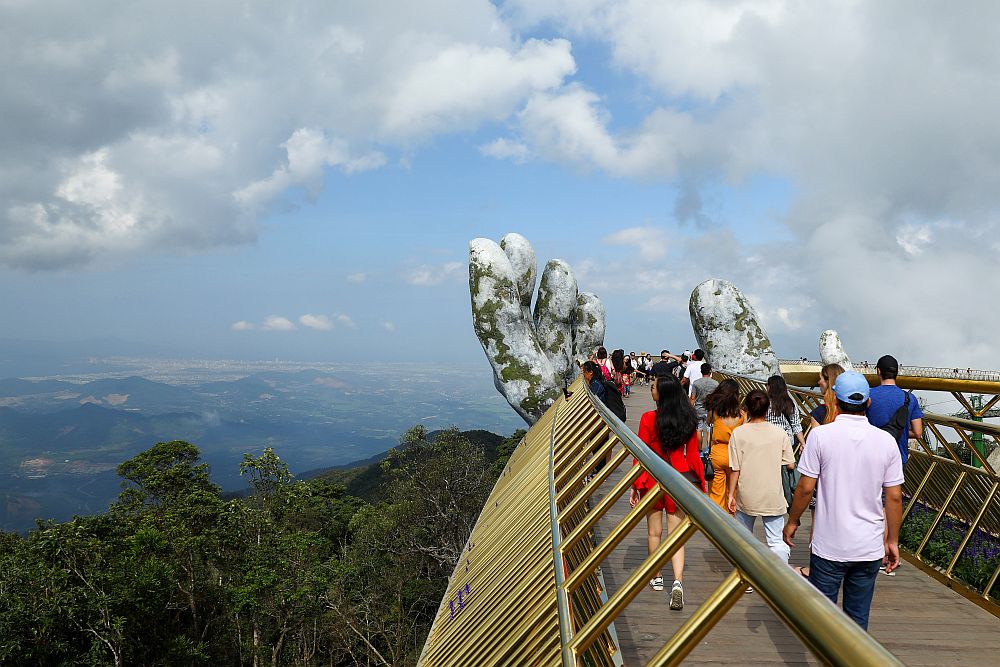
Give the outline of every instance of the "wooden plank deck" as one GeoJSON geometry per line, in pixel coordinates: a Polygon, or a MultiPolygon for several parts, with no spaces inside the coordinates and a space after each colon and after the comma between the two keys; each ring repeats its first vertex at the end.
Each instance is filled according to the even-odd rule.
{"type": "MultiPolygon", "coordinates": [[[[895,577],[879,576],[872,608],[870,631],[886,647],[908,665],[1000,665],[1000,620],[904,561],[895,577]]],[[[625,665],[644,665],[733,568],[699,532],[686,544],[685,585],[685,610],[678,612],[668,610],[668,596],[672,573],[669,565],[663,569],[666,591],[657,593],[647,587],[615,621],[625,665]]],[[[821,664],[756,594],[746,594],[687,658],[686,664],[727,665],[821,664]]],[[[614,551],[601,568],[611,595],[647,556],[644,522],[614,551]]],[[[636,431],[641,413],[653,408],[648,387],[638,386],[626,401],[629,426],[636,431]]],[[[600,541],[614,522],[620,520],[628,510],[627,496],[618,501],[609,515],[598,525],[596,538],[600,541]]],[[[807,565],[808,524],[805,516],[790,563],[807,565]]],[[[604,487],[611,488],[624,472],[624,464],[604,487]]],[[[758,521],[756,535],[763,541],[762,527],[758,521]]]]}

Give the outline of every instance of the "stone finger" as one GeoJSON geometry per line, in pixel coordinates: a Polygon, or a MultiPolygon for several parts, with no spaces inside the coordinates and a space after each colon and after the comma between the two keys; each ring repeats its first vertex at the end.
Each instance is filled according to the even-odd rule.
{"type": "Polygon", "coordinates": [[[780,375],[779,364],[769,339],[753,306],[734,284],[724,280],[712,279],[699,284],[691,294],[689,308],[692,325],[696,339],[714,368],[726,372],[748,376],[763,381],[773,375],[780,375]]]}
{"type": "Polygon", "coordinates": [[[606,313],[604,305],[597,295],[589,292],[579,292],[577,299],[577,303],[574,315],[573,346],[573,356],[575,360],[586,361],[589,355],[603,344],[606,331],[606,313]]]}
{"type": "Polygon", "coordinates": [[[843,347],[842,342],[837,331],[831,329],[825,331],[820,335],[819,342],[819,352],[821,361],[823,365],[832,364],[838,364],[845,370],[853,370],[853,366],[846,352],[843,347]]]}
{"type": "Polygon", "coordinates": [[[573,317],[578,298],[577,282],[570,266],[562,260],[555,259],[547,262],[541,277],[534,313],[534,325],[540,347],[551,363],[556,376],[561,380],[568,380],[574,377],[573,348],[573,317]]]}

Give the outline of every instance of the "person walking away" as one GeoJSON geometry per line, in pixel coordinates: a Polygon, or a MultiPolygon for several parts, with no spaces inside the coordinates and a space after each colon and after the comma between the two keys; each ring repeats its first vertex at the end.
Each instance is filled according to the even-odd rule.
{"type": "Polygon", "coordinates": [[[766,420],[769,404],[768,395],[761,389],[754,389],[747,394],[743,405],[749,422],[733,429],[729,445],[729,483],[728,508],[751,534],[758,516],[762,519],[768,548],[786,563],[791,552],[783,539],[784,519],[787,507],[782,486],[781,467],[795,468],[795,460],[790,441],[784,430],[766,420]]]}
{"type": "MultiPolygon", "coordinates": [[[[596,362],[587,360],[581,367],[582,374],[591,391],[600,399],[602,403],[624,423],[627,416],[626,410],[621,395],[612,381],[605,378],[596,362]]],[[[591,478],[605,466],[609,458],[605,456],[597,461],[593,470],[586,476],[585,481],[589,482],[591,478]]],[[[599,443],[591,452],[594,456],[602,449],[599,443]]]]}
{"type": "Polygon", "coordinates": [[[797,441],[800,449],[805,443],[804,439],[800,412],[788,392],[787,385],[782,377],[777,374],[767,379],[767,392],[770,404],[766,419],[771,423],[782,428],[792,442],[797,441]]]}
{"type": "Polygon", "coordinates": [[[596,361],[606,379],[611,379],[613,367],[609,359],[607,350],[604,346],[600,346],[596,353],[596,361]]]}
{"type": "Polygon", "coordinates": [[[679,363],[671,367],[671,374],[680,381],[683,379],[689,360],[689,355],[686,353],[681,355],[679,363]]]}
{"type": "Polygon", "coordinates": [[[695,381],[702,377],[701,367],[704,362],[705,352],[700,349],[696,349],[693,353],[690,360],[685,368],[684,375],[682,379],[682,384],[688,391],[690,396],[692,391],[691,387],[695,381]]]}
{"type": "Polygon", "coordinates": [[[871,403],[867,416],[870,423],[874,426],[895,435],[902,464],[904,468],[908,458],[908,442],[910,438],[921,439],[923,431],[922,423],[923,413],[918,401],[910,394],[907,407],[908,414],[904,425],[894,433],[888,427],[896,414],[907,401],[907,393],[896,385],[899,367],[897,360],[892,355],[884,355],[877,362],[876,371],[880,381],[880,385],[871,389],[870,394],[871,403]]]}
{"type": "Polygon", "coordinates": [[[624,350],[616,349],[611,353],[611,365],[612,363],[611,379],[614,383],[623,397],[628,395],[626,389],[626,371],[624,350]]]}
{"type": "Polygon", "coordinates": [[[823,366],[819,376],[819,385],[824,401],[810,412],[812,429],[822,424],[831,423],[838,414],[833,386],[838,376],[845,371],[840,364],[832,363],[823,366]]]}
{"type": "Polygon", "coordinates": [[[714,478],[710,481],[709,494],[710,500],[732,515],[728,503],[729,490],[728,481],[728,474],[730,470],[729,455],[729,443],[733,429],[744,423],[745,419],[741,407],[738,383],[732,379],[724,379],[718,386],[705,400],[706,420],[710,427],[711,438],[709,455],[714,469],[714,478]]]}
{"type": "Polygon", "coordinates": [[[705,362],[700,365],[700,377],[694,380],[691,385],[691,389],[689,395],[689,400],[694,408],[699,420],[699,430],[708,430],[707,419],[707,412],[704,405],[705,399],[719,386],[719,382],[711,377],[712,372],[712,368],[709,363],[705,362]]]}
{"type": "MultiPolygon", "coordinates": [[[[638,437],[679,472],[687,477],[704,492],[706,487],[703,467],[698,451],[696,415],[687,400],[684,390],[676,379],[668,376],[656,381],[652,388],[656,409],[643,414],[639,423],[638,437]]],[[[660,546],[663,526],[662,515],[665,509],[668,534],[677,528],[685,515],[668,495],[664,496],[647,516],[647,552],[651,554],[660,546]]],[[[683,610],[684,598],[683,584],[684,550],[682,546],[671,559],[674,581],[671,589],[669,606],[671,610],[683,610]]],[[[633,508],[651,490],[657,488],[658,482],[644,471],[634,483],[630,495],[630,504],[633,508]]],[[[649,582],[654,591],[662,591],[664,587],[661,571],[649,582]]]]}
{"type": "Polygon", "coordinates": [[[870,394],[868,382],[859,372],[847,371],[839,376],[834,385],[839,414],[832,423],[819,426],[811,431],[798,466],[801,475],[783,533],[786,544],[792,547],[800,518],[818,482],[822,485],[815,513],[809,581],[835,604],[843,586],[843,611],[867,631],[871,604],[880,563],[884,560],[887,571],[892,573],[899,564],[898,537],[902,514],[902,495],[903,471],[896,441],[886,432],[873,426],[866,417],[870,394]]]}
{"type": "MultiPolygon", "coordinates": [[[[810,412],[810,430],[820,425],[833,422],[839,413],[833,388],[835,381],[844,370],[840,364],[832,363],[823,366],[819,376],[819,385],[824,401],[810,412]]],[[[820,492],[818,484],[808,504],[811,514],[815,514],[816,498],[820,492]]],[[[803,576],[808,578],[809,574],[808,566],[797,566],[793,569],[803,576]]],[[[810,522],[810,543],[814,523],[810,522]]]]}
{"type": "Polygon", "coordinates": [[[582,373],[591,390],[611,412],[615,414],[623,423],[627,415],[620,391],[612,380],[604,378],[599,365],[595,362],[589,361],[583,364],[582,373]]]}

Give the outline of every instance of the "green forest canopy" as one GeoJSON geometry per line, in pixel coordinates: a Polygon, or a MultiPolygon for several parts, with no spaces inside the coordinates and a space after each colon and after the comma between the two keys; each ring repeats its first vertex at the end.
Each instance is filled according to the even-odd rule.
{"type": "Polygon", "coordinates": [[[330,473],[308,481],[295,480],[271,448],[258,457],[246,455],[239,469],[250,485],[247,497],[224,499],[194,445],[182,441],[162,442],[118,466],[124,490],[106,513],[61,523],[42,522],[26,536],[0,532],[0,662],[50,665],[314,665],[413,665],[449,579],[488,493],[524,431],[505,439],[483,431],[461,432],[455,429],[429,434],[421,425],[409,430],[383,461],[363,468],[330,473]]]}

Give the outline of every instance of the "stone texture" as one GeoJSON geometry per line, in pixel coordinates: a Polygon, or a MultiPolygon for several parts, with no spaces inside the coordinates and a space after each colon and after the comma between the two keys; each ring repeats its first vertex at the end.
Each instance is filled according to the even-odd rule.
{"type": "Polygon", "coordinates": [[[577,306],[578,296],[577,282],[569,265],[561,260],[550,260],[543,271],[535,304],[534,323],[541,349],[548,357],[558,378],[564,380],[573,379],[575,366],[573,355],[573,315],[577,306]]]}
{"type": "Polygon", "coordinates": [[[819,342],[819,349],[820,359],[823,365],[831,364],[835,363],[840,365],[846,370],[853,370],[853,366],[847,354],[844,350],[839,334],[834,330],[826,330],[820,335],[819,342]]]}
{"type": "Polygon", "coordinates": [[[724,280],[712,279],[699,284],[690,295],[689,309],[693,330],[700,347],[704,350],[708,361],[718,370],[747,376],[764,381],[772,375],[780,375],[778,360],[756,312],[746,297],[731,283],[724,280]]]}
{"type": "Polygon", "coordinates": [[[515,233],[508,233],[500,240],[500,246],[509,259],[514,272],[516,284],[515,288],[518,293],[523,314],[526,320],[531,320],[531,303],[535,288],[537,265],[536,255],[529,241],[522,235],[515,233]]]}
{"type": "Polygon", "coordinates": [[[574,359],[582,362],[587,360],[590,354],[603,344],[606,330],[606,312],[602,302],[597,295],[589,292],[579,292],[577,299],[577,303],[574,315],[574,329],[573,352],[574,359]]]}
{"type": "Polygon", "coordinates": [[[506,234],[499,245],[492,240],[479,238],[472,240],[469,247],[470,289],[474,329],[491,364],[497,389],[528,424],[533,424],[548,408],[559,394],[564,382],[573,379],[578,371],[574,358],[583,350],[590,351],[602,344],[605,328],[604,308],[597,296],[589,293],[580,294],[571,267],[562,260],[550,260],[543,271],[533,317],[531,313],[531,299],[535,281],[535,253],[527,239],[517,234],[506,234]]]}

